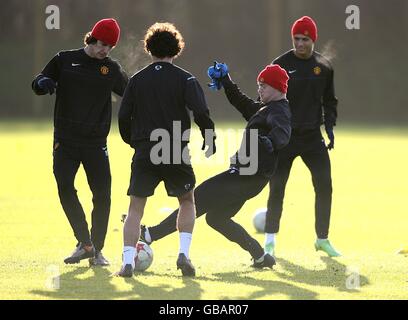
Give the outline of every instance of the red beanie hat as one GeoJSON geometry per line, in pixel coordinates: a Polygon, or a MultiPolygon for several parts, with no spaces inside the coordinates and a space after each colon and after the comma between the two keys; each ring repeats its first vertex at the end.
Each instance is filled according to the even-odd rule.
{"type": "Polygon", "coordinates": [[[103,19],[97,22],[94,26],[91,32],[91,36],[103,42],[112,46],[116,45],[119,39],[120,35],[120,28],[118,24],[115,19],[110,18],[108,19],[103,19]]]}
{"type": "Polygon", "coordinates": [[[294,22],[291,32],[293,37],[296,34],[302,34],[311,38],[314,43],[317,39],[317,28],[316,24],[313,19],[308,16],[304,16],[294,22]]]}
{"type": "Polygon", "coordinates": [[[289,78],[287,72],[277,64],[272,64],[274,65],[269,65],[264,68],[259,74],[257,78],[257,82],[262,82],[267,84],[283,93],[287,93],[288,84],[288,80],[289,78]]]}

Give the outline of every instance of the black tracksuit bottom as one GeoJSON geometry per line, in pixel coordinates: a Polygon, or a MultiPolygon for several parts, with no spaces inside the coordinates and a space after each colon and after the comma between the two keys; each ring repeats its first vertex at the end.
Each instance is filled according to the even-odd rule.
{"type": "MultiPolygon", "coordinates": [[[[247,200],[259,194],[269,181],[267,177],[260,175],[240,175],[238,170],[232,168],[205,181],[196,188],[194,192],[196,209],[196,217],[200,217],[206,213],[206,222],[213,228],[222,234],[229,240],[238,244],[245,250],[249,252],[254,259],[260,258],[264,253],[262,246],[253,238],[248,233],[242,226],[230,219],[235,216],[247,200]]],[[[153,227],[149,227],[149,232],[153,240],[158,240],[175,231],[178,211],[176,210],[158,225],[153,227]]]]}
{"type": "Polygon", "coordinates": [[[277,233],[279,229],[282,212],[285,189],[293,162],[296,157],[299,155],[310,171],[315,192],[315,230],[318,238],[328,238],[331,211],[332,193],[331,167],[329,155],[321,133],[320,128],[306,132],[298,133],[293,129],[289,144],[280,150],[277,168],[274,174],[270,180],[270,193],[268,201],[268,212],[266,220],[265,232],[270,233],[277,233]]]}
{"type": "Polygon", "coordinates": [[[93,243],[97,252],[103,249],[106,235],[110,211],[111,199],[111,177],[109,160],[107,151],[107,147],[93,147],[75,146],[67,145],[62,143],[54,142],[53,161],[53,171],[56,179],[60,201],[78,242],[89,245],[93,243]],[[86,173],[88,183],[93,194],[92,227],[90,233],[84,211],[78,198],[77,191],[74,186],[75,177],[81,163],[86,173]]]}

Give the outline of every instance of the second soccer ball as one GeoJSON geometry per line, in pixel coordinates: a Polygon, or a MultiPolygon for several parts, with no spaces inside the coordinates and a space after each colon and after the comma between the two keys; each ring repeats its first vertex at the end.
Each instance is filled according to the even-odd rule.
{"type": "Polygon", "coordinates": [[[265,231],[266,218],[266,214],[267,208],[261,208],[257,210],[256,210],[253,217],[253,224],[255,228],[258,233],[264,233],[265,231]]]}
{"type": "Polygon", "coordinates": [[[153,252],[150,246],[147,244],[143,242],[139,241],[136,245],[135,266],[135,272],[140,272],[144,271],[149,268],[153,261],[153,252]]]}

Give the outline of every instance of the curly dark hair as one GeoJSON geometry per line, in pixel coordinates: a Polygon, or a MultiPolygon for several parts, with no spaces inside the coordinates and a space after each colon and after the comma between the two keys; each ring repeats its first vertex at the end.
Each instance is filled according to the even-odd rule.
{"type": "Polygon", "coordinates": [[[148,29],[144,38],[144,50],[148,53],[155,57],[159,58],[163,58],[168,57],[175,58],[179,56],[184,48],[185,43],[183,38],[180,32],[176,28],[173,24],[165,22],[166,23],[155,23],[148,29]]]}

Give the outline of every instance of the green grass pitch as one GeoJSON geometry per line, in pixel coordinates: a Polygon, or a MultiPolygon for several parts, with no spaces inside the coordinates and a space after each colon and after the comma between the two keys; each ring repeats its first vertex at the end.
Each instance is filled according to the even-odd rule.
{"type": "MultiPolygon", "coordinates": [[[[396,254],[397,249],[408,245],[408,221],[407,206],[408,184],[408,130],[395,129],[340,127],[336,130],[336,145],[331,154],[334,193],[330,237],[333,244],[343,253],[343,257],[332,259],[314,250],[314,194],[309,172],[299,158],[295,161],[287,188],[280,234],[277,239],[277,266],[272,270],[255,271],[250,268],[250,256],[236,245],[231,243],[210,228],[201,217],[196,222],[190,256],[197,268],[197,278],[183,279],[175,266],[178,249],[178,235],[174,234],[152,245],[154,252],[154,264],[145,272],[130,279],[110,277],[121,266],[122,232],[121,214],[127,211],[128,199],[126,195],[129,179],[132,150],[122,142],[116,127],[112,129],[108,145],[113,179],[111,216],[104,255],[113,263],[109,268],[89,268],[86,260],[74,266],[65,266],[62,259],[74,249],[75,239],[60,205],[52,170],[52,126],[45,123],[1,123],[0,127],[1,164],[0,169],[0,235],[2,245],[0,249],[0,299],[267,299],[408,299],[408,257],[396,254]],[[51,281],[56,274],[60,276],[51,281]]],[[[225,129],[242,127],[244,122],[232,125],[220,124],[217,142],[219,158],[204,160],[200,149],[201,143],[197,130],[193,131],[190,150],[201,161],[194,166],[198,183],[227,168],[227,158],[221,159],[227,152],[221,148],[228,135],[225,129]]],[[[167,197],[162,183],[148,202],[143,223],[157,224],[168,212],[166,208],[175,208],[178,201],[167,197]]],[[[235,219],[239,222],[263,244],[263,234],[255,234],[252,224],[253,211],[266,205],[268,187],[261,194],[246,203],[235,219]]],[[[82,167],[75,182],[78,193],[90,222],[91,196],[82,167]]],[[[213,201],[223,201],[221,196],[213,201]]]]}

